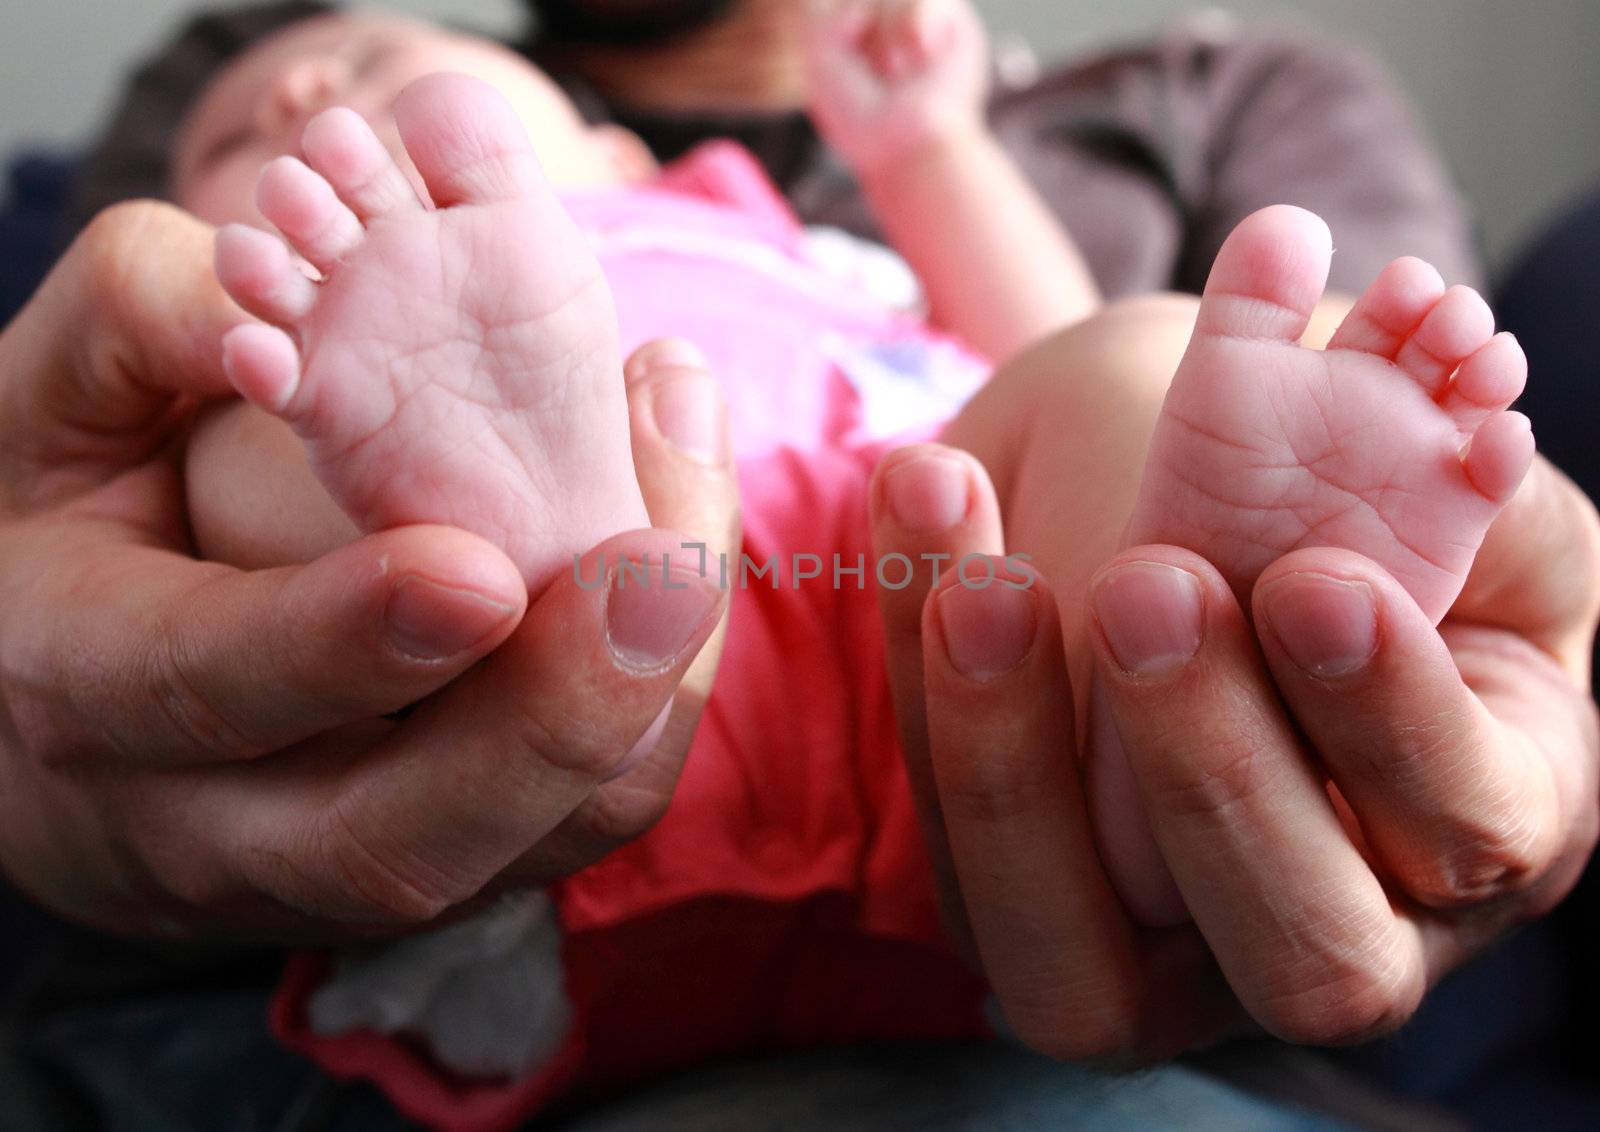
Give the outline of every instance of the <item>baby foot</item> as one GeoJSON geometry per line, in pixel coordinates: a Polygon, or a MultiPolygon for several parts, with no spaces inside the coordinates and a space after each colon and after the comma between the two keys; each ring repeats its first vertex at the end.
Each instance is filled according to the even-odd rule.
{"type": "Polygon", "coordinates": [[[225,368],[241,395],[287,422],[302,440],[319,481],[359,526],[368,531],[421,522],[454,525],[488,538],[507,552],[533,589],[542,588],[569,558],[618,531],[649,526],[633,470],[616,316],[600,267],[543,177],[519,119],[495,90],[464,75],[432,75],[409,86],[394,105],[400,137],[434,207],[428,207],[367,123],[349,109],[328,110],[308,123],[302,143],[307,162],[282,157],[263,169],[257,205],[289,242],[238,225],[218,232],[215,268],[226,290],[246,309],[274,326],[242,326],[225,339],[225,368]],[[290,247],[321,275],[315,283],[291,259],[290,247]]]}
{"type": "Polygon", "coordinates": [[[1163,406],[1128,536],[1130,545],[1166,543],[1197,551],[1218,567],[1243,599],[1265,566],[1297,547],[1328,546],[1357,551],[1385,567],[1437,623],[1454,603],[1491,522],[1514,494],[1531,464],[1534,444],[1526,417],[1504,411],[1523,390],[1527,363],[1513,337],[1494,334],[1492,313],[1477,292],[1461,286],[1447,291],[1435,270],[1415,259],[1396,260],[1365,293],[1323,352],[1298,344],[1326,282],[1332,252],[1328,228],[1313,214],[1284,206],[1263,210],[1244,221],[1223,246],[1209,279],[1193,337],[1163,406]]]}
{"type": "MultiPolygon", "coordinates": [[[[1520,485],[1534,456],[1530,422],[1506,409],[1524,388],[1527,363],[1514,337],[1494,334],[1492,312],[1474,290],[1445,287],[1436,270],[1412,258],[1392,263],[1359,300],[1324,352],[1298,344],[1328,278],[1332,243],[1326,224],[1310,213],[1281,205],[1249,216],[1227,240],[1210,275],[1191,342],[1164,402],[1127,539],[1128,545],[1173,544],[1198,552],[1218,568],[1249,610],[1249,591],[1266,566],[1295,548],[1326,545],[1359,552],[1386,568],[1437,623],[1460,591],[1489,526],[1520,485]]],[[[1104,718],[1092,722],[1090,791],[1098,833],[1111,878],[1130,911],[1143,923],[1162,926],[1189,918],[1154,843],[1128,766],[1104,718]]]]}

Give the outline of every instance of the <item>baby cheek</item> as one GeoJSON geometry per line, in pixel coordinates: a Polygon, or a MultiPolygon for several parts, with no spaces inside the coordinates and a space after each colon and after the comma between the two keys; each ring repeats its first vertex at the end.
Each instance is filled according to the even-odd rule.
{"type": "Polygon", "coordinates": [[[177,203],[195,216],[214,225],[237,222],[263,227],[267,226],[255,204],[255,190],[263,158],[228,158],[180,188],[177,203]]]}

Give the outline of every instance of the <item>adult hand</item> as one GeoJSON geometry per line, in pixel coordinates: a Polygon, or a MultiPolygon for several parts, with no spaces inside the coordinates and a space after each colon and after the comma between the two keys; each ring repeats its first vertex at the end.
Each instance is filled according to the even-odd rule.
{"type": "MultiPolygon", "coordinates": [[[[647,828],[663,811],[707,688],[725,595],[692,572],[674,571],[684,587],[586,588],[565,575],[530,606],[516,569],[494,546],[456,529],[417,526],[366,537],[302,567],[246,572],[193,559],[187,540],[178,441],[196,406],[230,393],[219,366],[221,334],[245,319],[214,283],[210,229],[163,205],[113,208],[95,221],[0,338],[0,867],[15,885],[55,912],[113,930],[176,936],[235,935],[274,940],[333,940],[419,926],[501,885],[538,882],[589,861],[647,828]],[[379,718],[423,700],[401,723],[379,718]]],[[[667,432],[721,413],[714,382],[681,346],[642,351],[628,366],[636,462],[653,522],[691,532],[716,554],[736,538],[736,494],[728,460],[675,448],[667,432]]],[[[660,529],[617,536],[591,552],[581,576],[649,555],[658,577],[664,552],[685,564],[684,537],[660,529]]]]}
{"type": "MultiPolygon", "coordinates": [[[[1159,845],[1195,921],[1162,931],[1135,928],[1112,893],[1096,853],[1082,790],[1062,624],[1048,587],[971,589],[950,572],[932,594],[883,592],[890,661],[911,772],[953,926],[978,957],[1017,1036],[1057,1057],[1152,1061],[1255,1025],[1287,1040],[1320,1044],[1360,1040],[1397,1027],[1444,974],[1514,924],[1545,913],[1572,888],[1596,843],[1599,744],[1587,660],[1600,602],[1600,538],[1592,506],[1543,461],[1492,531],[1459,602],[1437,632],[1393,579],[1368,559],[1335,550],[1299,550],[1270,567],[1254,589],[1252,623],[1209,563],[1173,547],[1139,547],[1117,555],[1091,581],[1082,639],[1137,781],[1159,845]]],[[[924,446],[890,455],[872,486],[876,553],[1002,554],[999,511],[981,465],[963,453],[924,446]],[[938,530],[928,516],[963,516],[938,530]]]]}

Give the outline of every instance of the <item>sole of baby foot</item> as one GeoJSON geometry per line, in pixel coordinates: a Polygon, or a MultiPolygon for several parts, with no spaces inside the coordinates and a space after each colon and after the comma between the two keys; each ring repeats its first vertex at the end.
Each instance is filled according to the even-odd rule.
{"type": "Polygon", "coordinates": [[[464,75],[434,75],[411,84],[394,105],[400,137],[430,199],[424,202],[366,122],[348,109],[328,110],[307,124],[304,161],[283,157],[266,167],[258,184],[257,206],[284,238],[235,226],[218,233],[216,270],[228,293],[266,324],[238,329],[225,344],[225,367],[241,394],[288,423],[304,443],[316,476],[358,525],[369,531],[416,523],[449,523],[490,539],[505,549],[536,588],[579,553],[618,531],[649,525],[633,471],[616,315],[597,261],[544,178],[516,113],[491,87],[464,75]]]}

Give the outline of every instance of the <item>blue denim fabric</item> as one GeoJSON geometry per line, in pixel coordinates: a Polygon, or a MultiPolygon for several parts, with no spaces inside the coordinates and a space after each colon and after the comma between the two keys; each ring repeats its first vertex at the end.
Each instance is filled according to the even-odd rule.
{"type": "Polygon", "coordinates": [[[184,1132],[215,1129],[233,1132],[268,1132],[279,1127],[287,1114],[315,1090],[320,1075],[310,1064],[276,1046],[266,1028],[266,999],[263,993],[238,992],[206,995],[176,995],[65,1010],[35,1022],[21,1043],[33,1065],[47,1069],[92,1116],[90,1126],[110,1132],[184,1132]]]}
{"type": "MultiPolygon", "coordinates": [[[[1179,1128],[1193,1130],[1331,1130],[1349,1127],[1325,1116],[1259,1099],[1182,1065],[1117,1076],[1050,1061],[1007,1042],[889,1044],[803,1051],[712,1065],[677,1075],[598,1106],[542,1118],[532,1126],[544,1132],[872,1132],[895,1129],[943,1132],[1072,1129],[1090,1132],[1179,1128]]],[[[25,1043],[31,1062],[68,1086],[86,1126],[114,1132],[380,1132],[411,1127],[366,1086],[341,1086],[275,1045],[266,1029],[264,991],[202,995],[174,995],[57,1012],[33,1028],[25,1043]]]]}
{"type": "Polygon", "coordinates": [[[66,244],[66,214],[77,163],[65,157],[39,152],[20,155],[7,164],[0,190],[0,327],[5,325],[35,289],[66,244]]]}
{"type": "Polygon", "coordinates": [[[1028,1132],[1041,1129],[1071,1129],[1077,1132],[1126,1132],[1131,1129],[1322,1132],[1350,1127],[1331,1118],[1250,1095],[1184,1066],[1173,1065],[1132,1074],[1114,1075],[1054,1062],[1006,1042],[908,1043],[799,1052],[710,1067],[682,1075],[611,1104],[542,1127],[547,1132],[875,1132],[904,1129],[928,1132],[1028,1132]]]}

